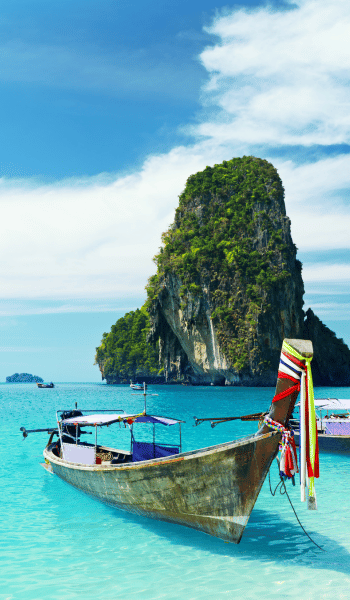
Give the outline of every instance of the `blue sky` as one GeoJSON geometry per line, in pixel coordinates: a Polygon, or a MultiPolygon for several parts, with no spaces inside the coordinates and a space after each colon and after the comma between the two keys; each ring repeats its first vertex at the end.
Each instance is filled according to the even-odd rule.
{"type": "Polygon", "coordinates": [[[1,205],[0,266],[0,381],[14,372],[28,371],[54,381],[99,381],[99,370],[93,365],[95,348],[103,335],[122,314],[143,304],[146,279],[155,271],[152,258],[159,248],[161,232],[171,223],[178,198],[190,174],[228,158],[250,154],[271,160],[281,175],[286,192],[286,208],[292,222],[292,234],[304,266],[305,304],[350,345],[349,309],[350,253],[350,129],[349,68],[350,5],[344,0],[300,0],[293,2],[222,4],[206,0],[199,2],[81,0],[15,0],[1,4],[0,34],[0,201],[1,205]]]}

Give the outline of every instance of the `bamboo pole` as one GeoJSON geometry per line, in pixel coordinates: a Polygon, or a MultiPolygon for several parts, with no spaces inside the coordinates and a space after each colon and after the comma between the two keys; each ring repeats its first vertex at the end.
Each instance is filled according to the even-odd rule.
{"type": "Polygon", "coordinates": [[[300,414],[300,472],[301,494],[301,501],[304,502],[306,501],[306,495],[305,491],[306,483],[306,434],[305,411],[306,392],[305,385],[305,373],[303,370],[301,378],[300,401],[300,408],[299,406],[300,414]]]}

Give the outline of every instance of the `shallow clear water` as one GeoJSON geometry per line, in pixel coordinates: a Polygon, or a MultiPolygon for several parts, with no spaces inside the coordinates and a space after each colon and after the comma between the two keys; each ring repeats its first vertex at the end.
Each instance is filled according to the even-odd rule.
{"type": "MultiPolygon", "coordinates": [[[[132,394],[128,387],[93,384],[59,384],[53,389],[38,389],[34,384],[1,384],[0,388],[1,450],[0,600],[69,600],[78,598],[84,600],[158,600],[271,599],[280,597],[310,600],[350,598],[350,455],[321,454],[321,478],[316,482],[318,511],[309,511],[299,502],[300,490],[288,483],[288,491],[303,526],[323,551],[314,546],[299,527],[286,496],[271,496],[268,480],[264,485],[240,544],[236,546],[184,527],[160,522],[118,511],[86,496],[43,469],[40,464],[47,434],[32,434],[24,441],[18,427],[35,428],[55,426],[56,409],[73,408],[76,401],[79,408],[122,408],[131,412],[143,410],[143,397],[132,394]]],[[[182,426],[183,450],[190,450],[250,434],[256,430],[256,423],[236,421],[211,428],[209,424],[193,427],[193,416],[239,415],[266,409],[270,404],[274,389],[167,386],[154,386],[148,399],[148,412],[181,418],[187,422],[182,426]]],[[[342,398],[350,398],[350,388],[316,388],[316,397],[336,396],[342,398]]],[[[127,450],[129,441],[124,431],[108,428],[108,435],[121,434],[123,445],[127,450]]],[[[278,484],[277,466],[275,460],[271,470],[272,484],[278,484]]]]}

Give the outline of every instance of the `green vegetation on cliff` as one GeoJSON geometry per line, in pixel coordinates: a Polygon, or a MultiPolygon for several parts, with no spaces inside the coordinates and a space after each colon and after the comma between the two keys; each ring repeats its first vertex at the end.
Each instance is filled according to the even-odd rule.
{"type": "Polygon", "coordinates": [[[149,316],[144,307],[130,312],[116,322],[112,327],[110,333],[104,333],[101,344],[96,350],[95,362],[99,365],[103,377],[110,383],[118,382],[119,380],[135,378],[138,375],[148,376],[157,375],[159,371],[158,347],[147,343],[146,339],[149,328],[149,316]]]}
{"type": "Polygon", "coordinates": [[[291,273],[288,262],[291,257],[295,265],[295,247],[287,244],[283,231],[285,214],[283,185],[275,168],[267,161],[253,157],[242,157],[223,162],[189,177],[184,192],[180,195],[173,225],[162,236],[163,246],[155,259],[158,273],[149,279],[147,288],[148,298],[147,306],[151,309],[166,282],[168,274],[175,275],[181,282],[180,294],[184,310],[189,300],[202,297],[203,289],[207,289],[213,309],[211,316],[216,329],[221,348],[236,370],[240,371],[247,366],[257,332],[257,319],[273,290],[285,284],[291,273]]]}
{"type": "Polygon", "coordinates": [[[161,349],[162,374],[165,381],[241,385],[274,385],[282,341],[286,337],[311,339],[315,348],[313,364],[316,383],[324,385],[350,385],[350,350],[310,310],[305,314],[303,307],[304,288],[300,263],[297,259],[284,202],[284,190],[276,169],[267,161],[253,157],[244,157],[225,161],[189,177],[176,210],[174,222],[162,236],[163,245],[155,259],[157,271],[148,281],[146,302],[142,309],[127,314],[115,324],[109,334],[105,333],[95,358],[107,383],[118,383],[138,376],[160,381],[158,356],[161,349]]]}
{"type": "Polygon", "coordinates": [[[43,383],[44,380],[41,377],[34,375],[26,373],[16,373],[11,376],[7,376],[6,378],[6,382],[9,383],[43,383]]]}

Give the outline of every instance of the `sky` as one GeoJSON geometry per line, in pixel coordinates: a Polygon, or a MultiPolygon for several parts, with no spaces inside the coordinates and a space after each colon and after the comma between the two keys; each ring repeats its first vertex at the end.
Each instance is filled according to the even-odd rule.
{"type": "Polygon", "coordinates": [[[52,381],[102,381],[94,361],[95,349],[117,319],[144,304],[146,279],[156,271],[152,259],[161,244],[161,234],[171,223],[188,175],[236,156],[253,155],[272,161],[283,181],[287,212],[303,269],[305,310],[309,307],[342,339],[350,345],[350,198],[350,6],[347,0],[247,1],[236,4],[222,4],[217,0],[161,0],[103,0],[14,0],[3,2],[0,17],[0,357],[0,382],[15,372],[28,372],[52,381]]]}

